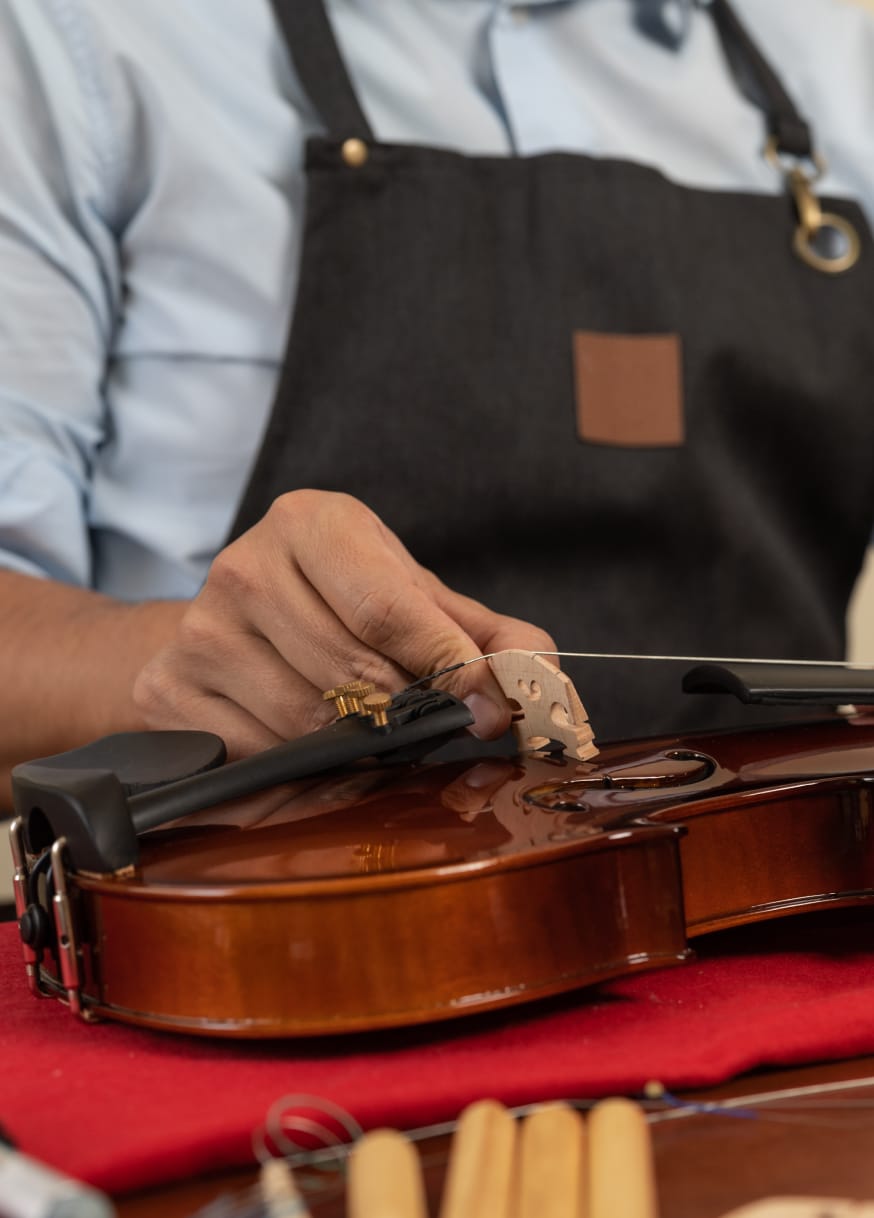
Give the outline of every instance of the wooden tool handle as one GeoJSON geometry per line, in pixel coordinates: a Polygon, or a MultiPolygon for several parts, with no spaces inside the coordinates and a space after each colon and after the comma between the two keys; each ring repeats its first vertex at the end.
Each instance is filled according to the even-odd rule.
{"type": "Polygon", "coordinates": [[[515,1218],[586,1218],[585,1176],[586,1130],[582,1116],[567,1104],[555,1103],[538,1108],[523,1120],[519,1137],[518,1173],[515,1218]]]}
{"type": "Polygon", "coordinates": [[[262,1164],[260,1172],[260,1188],[267,1218],[310,1218],[310,1213],[296,1185],[291,1168],[284,1159],[274,1158],[262,1164]]]}
{"type": "Polygon", "coordinates": [[[652,1149],[648,1124],[641,1108],[631,1100],[617,1097],[602,1101],[593,1108],[588,1122],[589,1158],[589,1218],[657,1218],[658,1211],[652,1149]]]}
{"type": "Polygon", "coordinates": [[[427,1208],[419,1158],[413,1143],[402,1133],[388,1128],[367,1133],[356,1145],[350,1157],[347,1193],[347,1218],[427,1218],[427,1208]]]}
{"type": "Polygon", "coordinates": [[[516,1132],[514,1119],[502,1105],[492,1100],[481,1100],[471,1105],[462,1112],[453,1138],[439,1218],[510,1218],[516,1132]]]}

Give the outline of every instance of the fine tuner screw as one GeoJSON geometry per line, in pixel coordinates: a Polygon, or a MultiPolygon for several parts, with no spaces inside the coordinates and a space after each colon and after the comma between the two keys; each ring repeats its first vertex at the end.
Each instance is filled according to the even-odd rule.
{"type": "Polygon", "coordinates": [[[389,693],[379,691],[367,694],[361,701],[361,713],[370,716],[373,726],[377,728],[385,728],[389,727],[388,718],[388,711],[391,706],[392,698],[389,693]]]}
{"type": "Polygon", "coordinates": [[[337,713],[340,718],[344,718],[350,715],[362,713],[361,701],[375,692],[375,684],[358,680],[340,685],[323,693],[323,701],[334,701],[337,713]]]}

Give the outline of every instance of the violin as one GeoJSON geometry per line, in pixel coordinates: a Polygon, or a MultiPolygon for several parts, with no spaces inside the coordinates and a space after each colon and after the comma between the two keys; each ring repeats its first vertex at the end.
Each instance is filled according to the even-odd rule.
{"type": "MultiPolygon", "coordinates": [[[[325,1035],[439,1021],[546,997],[638,970],[687,961],[695,938],[711,931],[826,906],[849,906],[874,901],[872,813],[874,722],[853,714],[818,723],[609,743],[596,750],[569,694],[543,696],[541,671],[514,681],[517,699],[537,702],[548,717],[523,725],[531,752],[513,756],[429,758],[427,752],[471,722],[467,708],[445,691],[412,688],[318,732],[245,761],[224,764],[222,742],[204,733],[134,733],[16,768],[13,837],[16,898],[27,974],[34,994],[59,998],[84,1020],[107,1019],[200,1035],[254,1037],[325,1035]]],[[[752,700],[781,701],[786,692],[760,677],[710,666],[688,674],[688,688],[727,687],[752,700]]],[[[871,701],[870,674],[822,677],[839,701],[871,701]]],[[[801,699],[816,700],[822,690],[810,674],[801,699]]]]}

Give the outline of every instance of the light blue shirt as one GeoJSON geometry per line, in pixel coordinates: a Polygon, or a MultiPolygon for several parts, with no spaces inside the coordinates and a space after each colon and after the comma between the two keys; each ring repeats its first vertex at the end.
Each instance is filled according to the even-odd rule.
{"type": "MultiPolygon", "coordinates": [[[[0,565],[135,598],[193,595],[226,534],[258,446],[276,383],[295,287],[305,189],[301,169],[304,139],[321,129],[294,75],[266,0],[0,0],[0,565]]],[[[498,155],[563,149],[645,162],[694,187],[776,192],[783,186],[762,156],[763,116],[737,91],[707,13],[687,7],[688,29],[675,50],[642,33],[627,0],[330,0],[331,14],[354,81],[378,138],[498,155]]],[[[736,0],[739,12],[811,123],[829,168],[822,190],[856,198],[874,219],[874,8],[864,0],[736,0]]]]}

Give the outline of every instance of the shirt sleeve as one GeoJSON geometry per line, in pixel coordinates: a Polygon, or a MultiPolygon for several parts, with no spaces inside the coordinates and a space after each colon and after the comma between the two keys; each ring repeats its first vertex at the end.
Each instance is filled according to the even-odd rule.
{"type": "Polygon", "coordinates": [[[88,522],[89,475],[107,426],[101,387],[119,302],[117,246],[102,211],[105,166],[101,163],[99,65],[88,61],[89,45],[78,6],[61,0],[0,0],[0,114],[0,419],[0,567],[88,586],[92,577],[88,522]]]}

